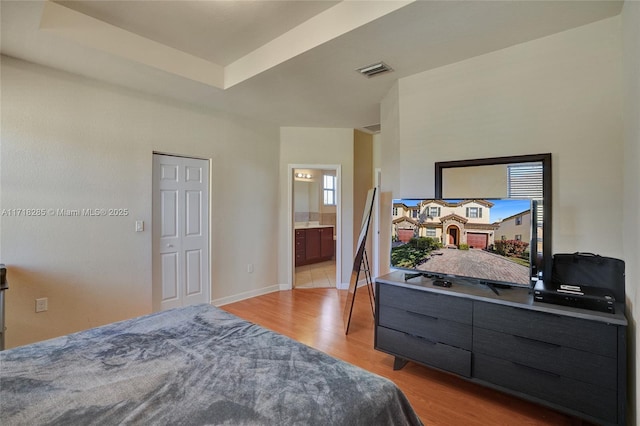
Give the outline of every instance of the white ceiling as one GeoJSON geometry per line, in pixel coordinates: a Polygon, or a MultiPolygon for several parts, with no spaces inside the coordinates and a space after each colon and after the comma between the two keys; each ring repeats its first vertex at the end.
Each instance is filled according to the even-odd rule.
{"type": "Polygon", "coordinates": [[[435,68],[616,15],[621,11],[622,1],[463,1],[397,0],[309,1],[305,0],[169,1],[134,0],[122,1],[15,1],[1,0],[1,53],[3,54],[119,85],[146,93],[259,118],[282,126],[361,127],[379,123],[379,102],[398,78],[435,68]],[[381,60],[390,65],[396,71],[368,79],[359,75],[355,69],[381,60]]]}
{"type": "Polygon", "coordinates": [[[337,1],[159,1],[82,1],[72,0],[55,2],[126,30],[205,59],[218,64],[227,65],[334,5],[337,1]]]}

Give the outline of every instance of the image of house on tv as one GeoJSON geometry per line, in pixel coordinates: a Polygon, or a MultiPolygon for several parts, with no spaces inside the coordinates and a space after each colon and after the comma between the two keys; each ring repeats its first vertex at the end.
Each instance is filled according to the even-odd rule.
{"type": "Polygon", "coordinates": [[[476,200],[413,200],[414,204],[410,204],[404,200],[394,200],[393,207],[393,218],[392,235],[394,240],[405,243],[415,237],[429,237],[434,238],[441,243],[443,247],[458,247],[462,244],[475,249],[486,249],[492,247],[497,239],[502,240],[519,240],[529,242],[531,237],[531,213],[530,209],[515,212],[511,211],[500,210],[501,217],[492,220],[492,210],[499,208],[501,200],[476,200]]]}

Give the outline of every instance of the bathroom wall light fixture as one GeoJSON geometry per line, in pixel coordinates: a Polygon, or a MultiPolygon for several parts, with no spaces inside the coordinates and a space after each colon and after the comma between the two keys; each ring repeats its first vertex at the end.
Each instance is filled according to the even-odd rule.
{"type": "Polygon", "coordinates": [[[312,175],[307,173],[308,174],[302,173],[297,173],[296,172],[295,177],[300,178],[311,179],[312,177],[312,175]]]}

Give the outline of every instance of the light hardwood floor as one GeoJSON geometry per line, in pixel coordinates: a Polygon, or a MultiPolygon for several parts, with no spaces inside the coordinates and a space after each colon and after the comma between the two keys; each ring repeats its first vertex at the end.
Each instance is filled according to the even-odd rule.
{"type": "Polygon", "coordinates": [[[344,335],[343,314],[346,291],[322,288],[311,288],[277,292],[226,305],[221,308],[238,316],[277,332],[391,380],[404,392],[425,425],[588,425],[579,420],[508,395],[468,382],[455,376],[436,371],[410,362],[401,370],[393,371],[393,357],[373,349],[374,320],[366,288],[358,288],[349,333],[344,335]]]}

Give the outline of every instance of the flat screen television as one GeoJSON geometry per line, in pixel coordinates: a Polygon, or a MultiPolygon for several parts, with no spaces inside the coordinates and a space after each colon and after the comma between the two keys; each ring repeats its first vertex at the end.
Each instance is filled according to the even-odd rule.
{"type": "Polygon", "coordinates": [[[392,226],[391,267],[434,278],[455,278],[487,285],[495,291],[495,287],[508,286],[531,287],[535,280],[536,270],[532,260],[537,258],[535,203],[529,199],[502,198],[498,199],[393,199],[392,226]]]}

